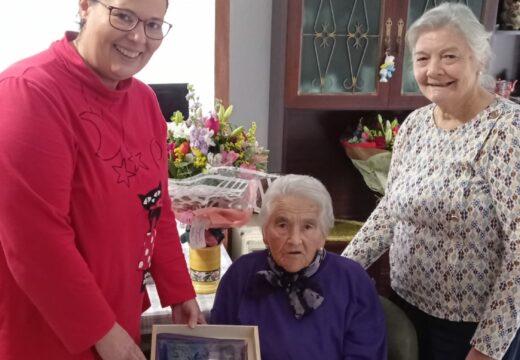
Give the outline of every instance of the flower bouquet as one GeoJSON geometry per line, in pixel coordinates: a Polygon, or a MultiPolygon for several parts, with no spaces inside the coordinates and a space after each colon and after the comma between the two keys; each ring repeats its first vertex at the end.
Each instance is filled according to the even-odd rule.
{"type": "Polygon", "coordinates": [[[220,101],[216,101],[214,110],[203,116],[202,107],[192,85],[189,85],[187,99],[189,103],[189,119],[184,119],[182,113],[177,111],[172,116],[168,125],[168,165],[170,178],[181,179],[196,175],[212,167],[227,166],[247,168],[252,170],[265,171],[267,166],[268,151],[257,144],[256,137],[256,123],[252,122],[251,128],[246,129],[242,126],[238,127],[229,122],[234,107],[230,105],[226,108],[220,101]]]}
{"type": "Polygon", "coordinates": [[[391,151],[399,129],[399,124],[397,119],[389,120],[383,120],[382,116],[378,114],[377,118],[378,120],[376,129],[371,129],[363,125],[363,119],[361,118],[357,128],[351,138],[343,138],[340,141],[347,155],[351,160],[354,165],[362,175],[368,187],[372,190],[380,194],[384,194],[391,158],[391,151]]]}
{"type": "Polygon", "coordinates": [[[187,99],[189,103],[189,117],[185,120],[180,112],[174,112],[168,125],[168,150],[169,192],[172,199],[172,206],[178,221],[186,226],[186,233],[182,237],[188,239],[190,254],[190,271],[195,288],[198,293],[209,293],[215,291],[220,274],[220,243],[224,238],[223,228],[238,227],[248,222],[253,211],[257,208],[266,184],[274,176],[264,173],[267,166],[268,151],[258,145],[255,137],[256,127],[254,121],[249,129],[232,125],[229,120],[233,110],[233,106],[226,107],[217,100],[214,110],[204,115],[198,98],[195,94],[193,87],[189,85],[187,99]]]}

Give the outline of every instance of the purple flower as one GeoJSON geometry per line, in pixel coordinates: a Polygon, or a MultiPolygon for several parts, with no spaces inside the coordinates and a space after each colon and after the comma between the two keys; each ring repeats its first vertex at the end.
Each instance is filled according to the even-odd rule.
{"type": "Polygon", "coordinates": [[[193,148],[197,148],[206,156],[208,152],[209,146],[214,146],[215,144],[212,138],[214,134],[213,131],[206,128],[198,128],[193,125],[190,129],[190,146],[193,148]]]}

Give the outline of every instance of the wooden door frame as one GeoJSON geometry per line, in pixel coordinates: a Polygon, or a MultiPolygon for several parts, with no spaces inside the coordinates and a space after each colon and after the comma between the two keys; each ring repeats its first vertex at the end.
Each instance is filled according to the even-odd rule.
{"type": "Polygon", "coordinates": [[[230,43],[230,0],[215,0],[215,50],[214,69],[215,73],[214,82],[214,86],[215,98],[220,99],[225,106],[229,105],[229,88],[230,72],[229,65],[230,43]]]}

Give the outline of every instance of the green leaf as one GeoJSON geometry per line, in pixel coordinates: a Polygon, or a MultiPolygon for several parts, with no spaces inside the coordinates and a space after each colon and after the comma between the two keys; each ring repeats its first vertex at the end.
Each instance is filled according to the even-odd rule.
{"type": "Polygon", "coordinates": [[[384,130],[383,123],[383,119],[381,115],[379,114],[378,113],[377,117],[379,124],[382,130],[383,128],[384,130]]]}
{"type": "Polygon", "coordinates": [[[224,117],[226,120],[229,119],[233,111],[233,105],[229,105],[227,109],[225,110],[224,117]]]}
{"type": "Polygon", "coordinates": [[[225,121],[224,120],[224,115],[225,109],[223,105],[221,104],[219,104],[218,107],[218,117],[221,122],[225,121]]]}
{"type": "Polygon", "coordinates": [[[387,145],[391,143],[393,135],[392,130],[390,127],[387,127],[386,131],[385,129],[385,141],[387,145]]]}
{"type": "Polygon", "coordinates": [[[243,132],[244,128],[245,127],[241,126],[237,128],[231,133],[231,137],[237,136],[241,133],[243,132]]]}

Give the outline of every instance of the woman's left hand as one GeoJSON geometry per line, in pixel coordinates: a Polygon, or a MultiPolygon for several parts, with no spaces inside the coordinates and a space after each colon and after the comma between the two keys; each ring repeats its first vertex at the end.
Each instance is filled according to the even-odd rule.
{"type": "Polygon", "coordinates": [[[173,323],[178,324],[188,324],[189,328],[194,328],[196,324],[206,324],[206,321],[200,309],[196,299],[191,299],[181,303],[177,304],[171,307],[172,309],[172,317],[173,323]]]}
{"type": "Polygon", "coordinates": [[[482,353],[474,348],[471,348],[471,349],[467,356],[465,360],[494,360],[494,359],[482,353]]]}

